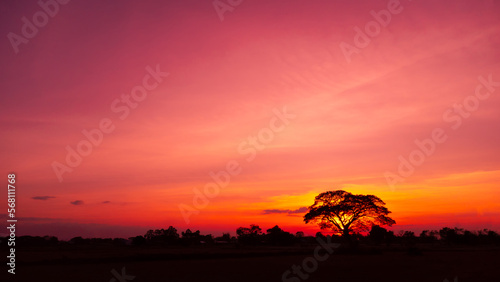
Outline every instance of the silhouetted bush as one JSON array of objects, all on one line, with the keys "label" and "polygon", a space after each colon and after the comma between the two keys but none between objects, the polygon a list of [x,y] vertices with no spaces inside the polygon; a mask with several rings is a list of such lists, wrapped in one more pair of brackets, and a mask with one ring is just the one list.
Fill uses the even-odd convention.
[{"label": "silhouetted bush", "polygon": [[140,236],[130,237],[129,240],[131,240],[131,244],[135,246],[140,246],[145,244],[146,243],[146,239],[142,236],[138,235]]},{"label": "silhouetted bush", "polygon": [[369,233],[368,237],[371,241],[373,243],[378,245],[383,243],[387,241],[388,232],[387,229],[384,228],[377,225],[373,225]]},{"label": "silhouetted bush", "polygon": [[88,242],[89,241],[84,239],[80,236],[77,236],[79,237],[75,237],[69,240],[69,243],[77,245],[82,245],[90,243]]},{"label": "silhouetted bush", "polygon": [[283,231],[283,230],[276,225],[272,228],[267,230],[266,239],[266,241],[270,243],[272,245],[293,245],[295,242],[295,236],[288,232]]},{"label": "silhouetted bush", "polygon": [[226,244],[231,242],[231,238],[230,233],[223,233],[223,235],[215,238],[215,243],[221,244],[222,243],[226,243]]},{"label": "silhouetted bush", "polygon": [[320,232],[317,232],[315,235],[316,239],[317,238],[325,239],[327,237]]},{"label": "silhouetted bush", "polygon": [[42,237],[36,236],[20,236],[16,238],[17,243],[15,243],[24,246],[49,246],[58,245],[59,241],[57,237],[51,236],[46,236]]},{"label": "silhouetted bush", "polygon": [[[231,237],[229,233],[225,233],[221,236],[215,238],[210,234],[204,235],[198,230],[193,232],[189,229],[181,233],[182,237],[177,233],[177,229],[172,226],[166,229],[148,230],[144,236],[131,237],[126,240],[122,238],[89,238],[75,237],[66,242],[60,241],[55,236],[21,236],[16,239],[16,243],[23,246],[52,246],[83,245],[124,246],[130,244],[137,246],[148,244],[193,246],[198,245],[227,244],[260,245],[290,246],[297,243],[304,244],[317,244],[317,238],[341,244],[355,246],[359,244],[374,244],[379,245],[383,243],[388,244],[396,243],[408,247],[408,254],[420,254],[420,244],[446,244],[475,245],[500,244],[500,236],[497,232],[486,229],[475,231],[471,231],[460,228],[453,228],[445,227],[438,231],[434,230],[423,230],[417,238],[413,231],[400,231],[398,236],[395,236],[393,231],[388,230],[377,225],[373,225],[370,231],[366,236],[356,233],[349,236],[350,242],[346,243],[341,236],[333,235],[324,236],[321,232],[317,232],[315,237],[306,235],[300,231],[294,235],[281,229],[278,225],[266,230],[266,234],[262,234],[262,229],[257,225],[252,224],[248,227],[241,227],[236,230],[237,237]],[[1,237],[2,244],[7,241],[9,237]]]},{"label": "silhouetted bush", "polygon": [[419,236],[419,241],[423,243],[436,243],[438,240],[438,236],[439,232],[435,230],[423,230]]},{"label": "silhouetted bush", "polygon": [[118,246],[123,246],[127,244],[127,240],[123,238],[114,238],[112,242],[113,242],[113,245]]}]

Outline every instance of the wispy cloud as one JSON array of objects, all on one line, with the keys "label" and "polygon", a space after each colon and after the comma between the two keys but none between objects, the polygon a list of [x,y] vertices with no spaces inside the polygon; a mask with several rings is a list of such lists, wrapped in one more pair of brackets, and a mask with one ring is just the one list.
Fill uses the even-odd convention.
[{"label": "wispy cloud", "polygon": [[32,199],[37,200],[48,200],[52,198],[57,198],[53,196],[35,196],[33,197],[32,198]]},{"label": "wispy cloud", "polygon": [[84,203],[84,202],[80,200],[76,200],[71,202],[69,202],[73,205],[83,205]]},{"label": "wispy cloud", "polygon": [[294,214],[303,213],[307,212],[307,207],[301,207],[295,210],[283,209],[267,209],[263,211],[263,214],[280,214],[284,213],[289,214]]},{"label": "wispy cloud", "polygon": [[[35,223],[54,222],[61,222],[61,223],[69,221],[71,220],[69,220],[58,218],[38,217],[17,217],[17,219],[22,221],[26,223],[30,222],[31,223]],[[0,219],[9,219],[8,214],[0,214]]]}]

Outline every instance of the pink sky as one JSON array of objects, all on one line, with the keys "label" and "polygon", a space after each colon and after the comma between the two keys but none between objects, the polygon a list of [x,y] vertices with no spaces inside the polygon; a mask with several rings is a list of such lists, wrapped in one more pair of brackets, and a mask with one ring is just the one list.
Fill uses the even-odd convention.
[{"label": "pink sky", "polygon": [[[354,193],[375,194],[384,200],[398,224],[393,228],[417,230],[453,226],[500,229],[499,181],[500,177],[500,86],[478,105],[456,130],[451,127],[455,123],[442,119],[444,114],[476,91],[481,76],[500,83],[500,1],[400,1],[400,10],[370,43],[347,61],[339,45],[343,42],[354,45],[355,27],[364,28],[373,18],[369,11],[387,9],[389,1],[245,1],[220,19],[211,1],[71,2],[59,6],[59,10],[16,54],[7,36],[11,32],[22,36],[22,16],[31,19],[41,8],[35,2],[8,1],[0,5],[4,15],[0,29],[4,39],[0,45],[2,94],[0,100],[2,172],[17,174],[17,215],[20,219],[18,235],[97,236],[128,236],[145,233],[146,229],[174,226],[181,230],[188,228],[215,233],[234,232],[237,227],[254,223],[266,229],[278,224],[287,231],[318,232],[315,226],[303,224],[301,213],[276,212],[280,210],[293,211],[312,204],[315,195],[328,190],[343,189]],[[104,118],[110,119],[115,127],[72,172],[63,174],[61,183],[51,165],[54,161],[65,163],[66,145],[75,148],[84,137],[82,130],[96,129]],[[391,189],[384,176],[387,171],[397,172],[400,155],[407,158],[417,147],[413,141],[430,138],[434,128],[443,128],[447,138],[411,175]],[[208,173],[222,171],[230,160],[238,161],[242,170],[186,224],[178,204],[193,206],[194,188],[201,189],[212,180]],[[157,67],[170,74],[124,119],[110,108],[114,101],[143,83],[147,66]],[[237,149],[268,126],[277,111],[284,109],[294,116],[251,161]],[[0,215],[8,209],[2,200]],[[480,93],[489,93],[484,86]]]}]

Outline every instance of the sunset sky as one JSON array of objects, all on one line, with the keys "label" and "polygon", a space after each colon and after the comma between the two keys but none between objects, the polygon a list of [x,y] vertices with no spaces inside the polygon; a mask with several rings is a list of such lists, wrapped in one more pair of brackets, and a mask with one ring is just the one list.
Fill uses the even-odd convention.
[{"label": "sunset sky", "polygon": [[[42,7],[35,1],[6,0],[1,5],[0,79],[1,167],[6,184],[8,172],[16,172],[18,235],[55,235],[65,239],[77,236],[124,237],[143,234],[149,229],[175,227],[181,232],[187,228],[217,235],[254,223],[266,230],[277,224],[289,232],[303,231],[312,235],[320,229],[303,223],[304,207],[311,206],[317,193],[340,189],[359,194],[374,194],[384,200],[397,223],[392,230],[419,230],[446,226],[500,231],[500,0],[466,1],[396,0],[370,1],[245,1],[233,7],[221,0],[228,11],[219,12],[211,1],[72,1],[60,5],[31,38],[23,37],[24,16],[30,23]],[[441,140],[419,166],[414,164],[413,173],[394,185],[388,185],[387,172],[398,175],[398,166],[419,148],[415,142],[433,138],[433,130],[441,131]],[[102,137],[78,165],[70,166],[67,161],[68,147],[76,151],[78,144],[91,144],[81,131],[99,129],[102,122],[115,129]],[[207,184],[215,182],[210,175],[237,163],[240,172],[230,176],[229,183],[204,203],[192,203]],[[140,101],[126,103],[120,99],[145,85],[151,88]],[[373,14],[390,8],[395,12],[384,26],[376,23]],[[197,209],[186,222],[182,207]],[[7,212],[6,201],[2,200],[0,213],[4,219]],[[73,171],[57,174],[57,163]],[[24,39],[23,43],[12,44],[12,33]],[[341,47],[347,44],[357,50],[348,54]],[[356,46],[363,38],[370,40],[364,47]]]}]

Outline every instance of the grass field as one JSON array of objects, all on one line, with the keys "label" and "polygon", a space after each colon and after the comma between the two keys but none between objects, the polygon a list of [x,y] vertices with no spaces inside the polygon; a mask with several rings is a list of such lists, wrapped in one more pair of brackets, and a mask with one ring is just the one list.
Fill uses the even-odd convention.
[{"label": "grass field", "polygon": [[[136,276],[122,280],[135,282],[150,281],[216,281],[220,282],[241,281],[282,281],[282,275],[294,265],[301,266],[306,258],[313,257],[314,246],[290,247],[261,247],[249,248],[230,246],[159,248],[161,247],[124,247],[66,246],[65,248],[39,247],[19,251],[17,255],[16,275],[9,275],[8,281],[118,281],[112,273],[113,269],[120,273],[124,267],[127,275]],[[432,282],[453,281],[456,276],[458,281],[500,281],[500,248],[484,247],[420,247],[420,252],[408,252],[407,248],[361,247],[356,254],[340,250],[335,252],[324,261],[318,263],[316,270],[305,274],[310,275],[304,280],[292,274],[284,281],[339,281]]]}]

